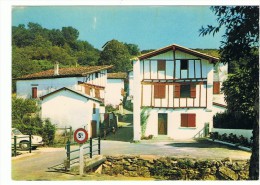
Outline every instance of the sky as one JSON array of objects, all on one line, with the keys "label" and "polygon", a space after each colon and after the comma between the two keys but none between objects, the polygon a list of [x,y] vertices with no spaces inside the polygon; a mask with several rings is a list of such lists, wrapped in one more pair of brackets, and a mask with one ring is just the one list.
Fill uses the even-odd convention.
[{"label": "sky", "polygon": [[54,6],[13,6],[12,11],[12,25],[17,26],[20,24],[28,25],[28,21],[40,24],[42,27],[50,29],[60,29],[63,27],[71,26],[77,29],[80,34],[78,39],[87,41],[98,49],[102,49],[102,46],[108,41],[114,39],[119,41],[138,45],[141,50],[150,49],[158,49],[173,44],[178,44],[185,47],[192,48],[219,48],[223,30],[214,36],[210,35],[203,37],[199,35],[199,30],[202,26],[211,25],[217,25],[216,17],[213,12],[209,9],[209,6],[185,6],[169,5],[153,6],[149,5],[143,6]]}]

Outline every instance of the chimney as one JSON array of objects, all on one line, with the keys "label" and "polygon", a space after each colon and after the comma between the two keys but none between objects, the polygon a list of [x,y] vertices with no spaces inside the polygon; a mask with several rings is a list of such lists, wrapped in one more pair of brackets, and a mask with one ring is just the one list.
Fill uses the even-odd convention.
[{"label": "chimney", "polygon": [[54,76],[59,75],[59,63],[57,62],[55,62],[54,67]]}]

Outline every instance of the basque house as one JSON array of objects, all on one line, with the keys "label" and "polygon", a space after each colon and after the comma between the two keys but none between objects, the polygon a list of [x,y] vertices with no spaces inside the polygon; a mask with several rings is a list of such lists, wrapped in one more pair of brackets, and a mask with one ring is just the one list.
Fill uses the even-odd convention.
[{"label": "basque house", "polygon": [[[142,55],[133,60],[133,71],[134,77],[133,81],[134,87],[133,97],[134,109],[134,140],[140,140],[143,135],[147,136],[152,135],[156,137],[160,135],[174,139],[185,139],[192,138],[206,126],[211,130],[213,123],[213,96],[221,95],[220,89],[225,75],[227,71],[227,66],[219,63],[218,58],[174,44]],[[148,117],[145,121],[141,115],[145,115]],[[218,105],[214,108],[218,109]]]}]

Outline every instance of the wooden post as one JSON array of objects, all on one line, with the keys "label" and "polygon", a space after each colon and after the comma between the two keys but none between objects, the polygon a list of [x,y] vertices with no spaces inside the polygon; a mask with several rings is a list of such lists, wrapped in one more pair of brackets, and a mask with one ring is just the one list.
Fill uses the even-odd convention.
[{"label": "wooden post", "polygon": [[90,158],[92,158],[92,138],[90,138],[90,148],[89,146],[90,150]]},{"label": "wooden post", "polygon": [[17,136],[14,136],[14,156],[18,155],[17,154]]},{"label": "wooden post", "polygon": [[70,141],[67,141],[66,150],[67,148],[67,154],[66,152],[67,156],[67,169],[70,169]]},{"label": "wooden post", "polygon": [[98,140],[98,153],[100,156],[101,152],[101,148],[100,144],[101,144],[100,140],[101,140],[99,135]]},{"label": "wooden post", "polygon": [[80,175],[83,175],[84,173],[84,149],[83,144],[80,144],[79,158],[79,162],[80,164],[79,169]]},{"label": "wooden post", "polygon": [[29,153],[31,153],[32,147],[32,137],[31,139],[32,135],[30,133],[29,135]]}]

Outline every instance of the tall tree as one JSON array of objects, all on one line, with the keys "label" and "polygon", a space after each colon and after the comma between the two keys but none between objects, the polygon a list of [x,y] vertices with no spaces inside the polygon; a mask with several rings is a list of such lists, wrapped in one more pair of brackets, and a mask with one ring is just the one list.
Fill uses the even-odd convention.
[{"label": "tall tree", "polygon": [[124,44],[116,40],[112,40],[108,42],[107,42],[104,49],[100,54],[99,64],[102,65],[114,65],[113,69],[109,72],[125,72],[131,69],[132,68],[131,64],[130,59],[131,58],[127,48]]},{"label": "tall tree", "polygon": [[218,25],[216,26],[208,25],[205,29],[203,26],[200,30],[200,34],[204,36],[205,35],[213,33],[213,35],[219,31],[223,27],[225,27],[225,32],[223,36],[223,40],[220,47],[220,60],[222,63],[237,64],[237,70],[231,71],[235,74],[230,75],[223,85],[223,89],[228,106],[228,110],[234,112],[245,115],[254,119],[252,154],[250,160],[250,164],[249,175],[251,180],[259,180],[259,100],[259,24],[259,6],[215,6],[210,8],[217,17]]}]

